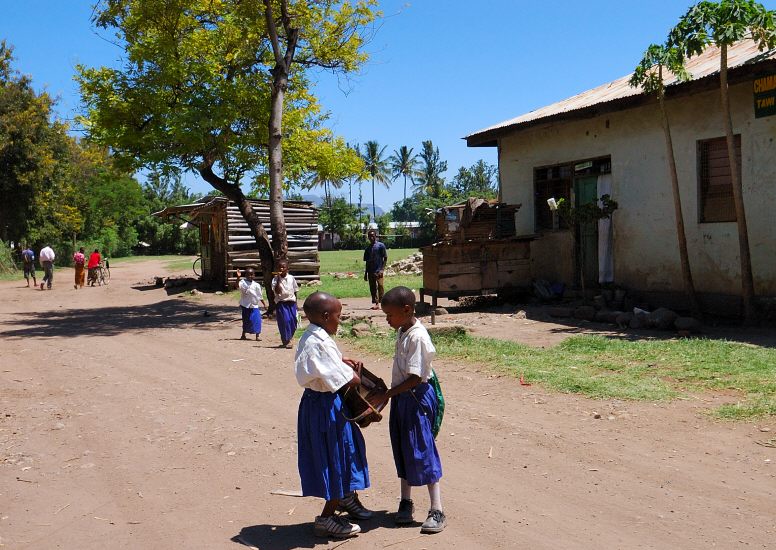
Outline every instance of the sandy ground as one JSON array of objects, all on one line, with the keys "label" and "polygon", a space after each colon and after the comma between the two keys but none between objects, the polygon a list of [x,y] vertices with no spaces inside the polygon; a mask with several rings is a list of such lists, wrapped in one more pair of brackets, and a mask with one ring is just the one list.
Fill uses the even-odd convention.
[{"label": "sandy ground", "polygon": [[[58,270],[54,291],[31,290],[16,282],[0,282],[0,547],[90,549],[119,548],[241,548],[243,544],[262,549],[320,548],[371,549],[475,548],[576,549],[774,548],[776,537],[776,449],[756,444],[774,437],[776,422],[726,423],[712,421],[704,412],[730,396],[706,395],[660,404],[589,400],[582,397],[552,394],[474,366],[437,362],[449,406],[438,442],[444,467],[443,497],[449,525],[442,534],[421,537],[418,526],[398,529],[391,524],[399,493],[385,422],[365,429],[372,484],[361,499],[378,513],[375,519],[362,523],[363,534],[344,543],[312,537],[312,520],[322,506],[321,500],[271,494],[276,490],[297,491],[295,424],[300,391],[292,374],[292,350],[279,349],[276,328],[267,323],[262,341],[240,341],[237,306],[210,295],[188,300],[145,285],[150,276],[163,274],[162,263],[116,264],[109,287],[72,290],[70,270]],[[490,318],[468,313],[485,333],[525,338],[535,345],[551,345],[566,333],[585,332],[585,328],[503,316]],[[362,356],[372,370],[389,380],[390,361]],[[423,488],[414,492],[418,519],[424,519],[429,499]],[[355,315],[368,313],[366,300],[346,300],[346,309]]]}]

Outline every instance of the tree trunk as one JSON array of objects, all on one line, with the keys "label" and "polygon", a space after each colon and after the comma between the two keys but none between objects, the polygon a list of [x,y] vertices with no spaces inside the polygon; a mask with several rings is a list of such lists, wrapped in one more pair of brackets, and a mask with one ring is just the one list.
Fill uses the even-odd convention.
[{"label": "tree trunk", "polygon": [[269,238],[263,225],[239,186],[228,182],[214,173],[212,169],[212,163],[206,163],[199,170],[200,174],[204,180],[217,190],[223,193],[227,198],[235,203],[246,221],[257,244],[261,261],[264,283],[268,299],[268,312],[274,311],[274,296],[271,283],[274,264],[273,253]]},{"label": "tree trunk", "polygon": [[700,318],[700,309],[694,286],[688,253],[686,235],[683,217],[678,177],[669,123],[665,106],[666,105],[662,89],[658,96],[665,139],[666,151],[669,167],[675,215],[675,219],[684,289],[690,304],[691,313],[695,318]]},{"label": "tree trunk", "polygon": [[269,122],[269,151],[270,209],[270,222],[272,230],[272,245],[276,259],[287,259],[288,249],[287,234],[283,211],[283,202],[282,187],[283,183],[282,166],[282,122],[284,94],[288,83],[288,75],[276,66],[273,70],[274,79],[271,96],[271,108]]},{"label": "tree trunk", "polygon": [[406,201],[406,182],[407,178],[406,174],[403,176],[404,180],[404,185],[403,196],[403,200]]},{"label": "tree trunk", "polygon": [[372,182],[372,188],[373,214],[373,218],[376,223],[376,215],[375,194],[375,180],[373,177]]},{"label": "tree trunk", "polygon": [[732,189],[738,230],[741,266],[742,288],[742,295],[745,320],[750,323],[755,320],[754,299],[754,287],[747,226],[741,178],[738,165],[730,110],[727,71],[727,46],[722,44],[721,49],[720,80],[722,109],[723,113],[723,121],[726,138],[730,168]]}]

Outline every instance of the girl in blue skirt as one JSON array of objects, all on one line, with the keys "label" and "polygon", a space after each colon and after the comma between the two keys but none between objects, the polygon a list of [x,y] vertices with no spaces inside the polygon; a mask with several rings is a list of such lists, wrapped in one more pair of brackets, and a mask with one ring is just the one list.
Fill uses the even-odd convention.
[{"label": "girl in blue skirt", "polygon": [[415,295],[411,289],[399,286],[392,289],[385,294],[381,302],[381,307],[390,326],[398,331],[393,365],[391,389],[386,393],[385,400],[392,398],[389,422],[389,429],[395,464],[401,484],[401,499],[395,521],[399,525],[413,523],[414,504],[411,498],[411,487],[427,485],[430,498],[430,509],[427,517],[421,528],[421,533],[438,533],[445,528],[446,518],[442,508],[440,482],[442,475],[442,467],[432,431],[438,408],[436,393],[428,381],[432,374],[432,360],[436,352],[427,330],[415,316]]},{"label": "girl in blue skirt", "polygon": [[298,439],[298,464],[303,496],[316,496],[326,500],[323,510],[315,519],[314,532],[319,536],[342,538],[354,536],[360,532],[360,527],[335,514],[338,510],[347,513],[351,519],[364,520],[371,518],[373,513],[361,504],[355,491],[370,487],[364,439],[358,426],[346,420],[350,414],[336,390],[348,385],[355,386],[360,384],[359,372],[362,364],[343,357],[331,336],[336,333],[339,324],[342,306],[334,296],[317,291],[306,299],[303,307],[310,324],[300,340],[296,351],[295,372],[298,383],[305,388],[299,407],[297,431]]},{"label": "girl in blue skirt", "polygon": [[242,319],[242,331],[241,340],[246,340],[246,333],[255,334],[255,339],[259,340],[261,329],[261,311],[259,308],[259,303],[266,308],[266,304],[263,298],[262,289],[259,283],[254,280],[255,273],[253,268],[248,267],[245,272],[245,277],[241,279],[241,274],[239,269],[235,270],[238,280],[238,287],[240,291],[240,303]]},{"label": "girl in blue skirt", "polygon": [[297,328],[297,294],[299,287],[294,277],[288,272],[289,266],[287,260],[280,260],[277,265],[278,271],[273,280],[273,284],[274,300],[276,304],[276,316],[279,332],[281,337],[282,347],[288,348],[292,347],[291,342]]}]

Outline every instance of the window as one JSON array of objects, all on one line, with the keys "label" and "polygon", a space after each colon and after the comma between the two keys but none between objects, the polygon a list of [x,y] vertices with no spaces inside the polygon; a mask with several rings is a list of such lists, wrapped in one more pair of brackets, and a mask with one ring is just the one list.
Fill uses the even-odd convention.
[{"label": "window", "polygon": [[[698,141],[698,165],[700,216],[700,223],[727,222],[736,221],[736,217],[732,189],[730,166],[725,137]],[[742,167],[741,154],[741,135],[735,135],[735,144],[738,169],[740,176]]]},{"label": "window", "polygon": [[537,231],[557,229],[559,227],[567,228],[565,224],[557,219],[557,215],[551,211],[547,203],[549,198],[570,200],[572,183],[572,167],[567,165],[535,169],[534,173],[535,185],[535,226]]}]

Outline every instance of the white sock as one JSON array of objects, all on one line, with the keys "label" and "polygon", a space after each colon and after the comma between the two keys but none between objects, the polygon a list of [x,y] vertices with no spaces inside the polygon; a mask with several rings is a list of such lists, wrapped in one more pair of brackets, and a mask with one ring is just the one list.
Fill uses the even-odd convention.
[{"label": "white sock", "polygon": [[441,492],[440,482],[436,482],[427,485],[431,504],[430,507],[433,510],[437,510],[442,511],[442,507]]}]

